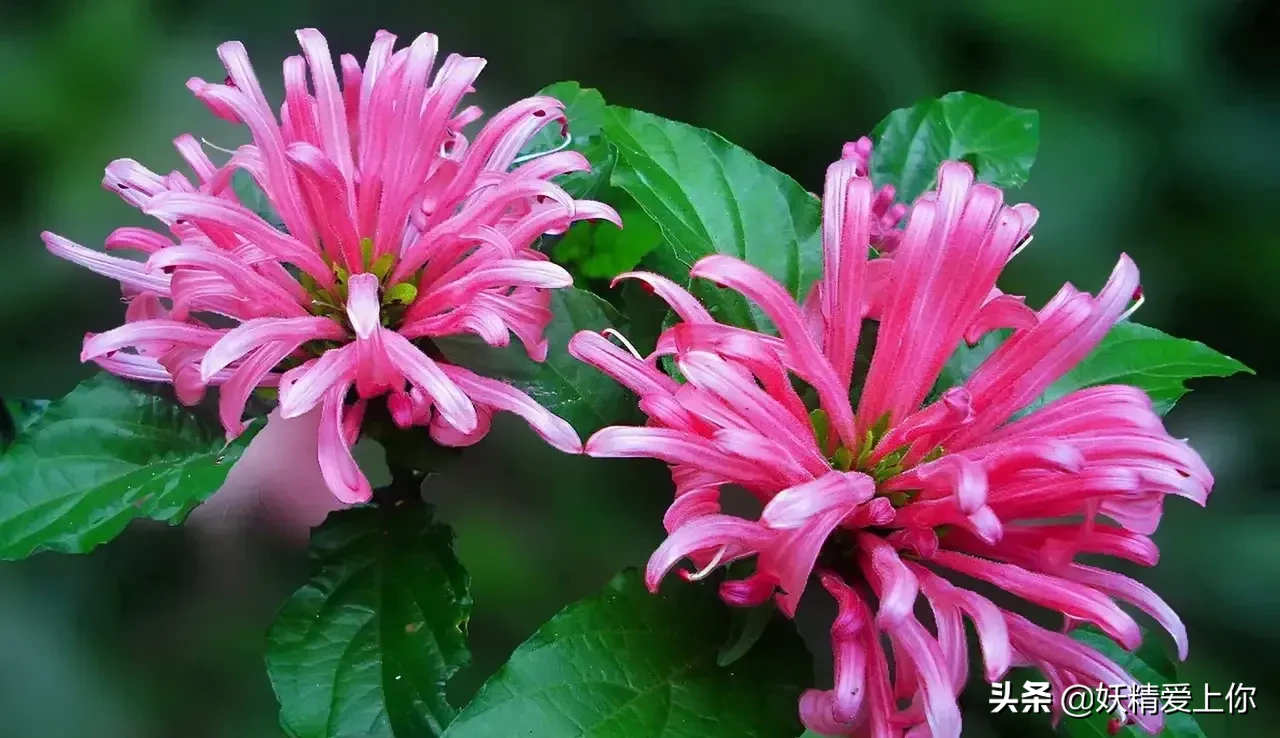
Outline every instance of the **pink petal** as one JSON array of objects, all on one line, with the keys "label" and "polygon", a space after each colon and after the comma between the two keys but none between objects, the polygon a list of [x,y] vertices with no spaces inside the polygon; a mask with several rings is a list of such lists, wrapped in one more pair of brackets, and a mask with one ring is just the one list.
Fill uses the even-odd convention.
[{"label": "pink petal", "polygon": [[302,29],[296,34],[310,67],[318,108],[321,137],[327,156],[337,164],[345,177],[350,177],[354,170],[346,117],[341,93],[327,42],[321,33],[314,29]]},{"label": "pink petal", "polygon": [[991,583],[1029,601],[1061,612],[1073,618],[1092,622],[1127,648],[1134,649],[1141,643],[1141,632],[1135,621],[1108,598],[1092,588],[1076,584],[1063,579],[1029,571],[1017,566],[989,561],[949,551],[939,551],[932,561],[938,565]]},{"label": "pink petal", "polygon": [[1122,256],[1107,284],[1095,299],[1066,287],[1039,313],[1039,322],[1035,327],[1015,333],[998,348],[966,383],[974,397],[975,408],[979,409],[980,419],[960,433],[956,443],[957,448],[1003,424],[1013,413],[1025,407],[1052,383],[1087,356],[1098,344],[1127,307],[1138,288],[1138,271],[1128,256]]},{"label": "pink petal", "polygon": [[582,453],[582,444],[576,432],[570,424],[553,414],[526,394],[512,386],[500,381],[479,376],[463,368],[442,363],[439,369],[476,403],[517,414],[526,420],[534,431],[552,446],[566,453]]},{"label": "pink petal", "polygon": [[104,247],[107,251],[118,249],[130,249],[149,254],[153,253],[161,249],[173,246],[172,240],[168,237],[145,228],[133,227],[120,227],[111,233],[104,242]]},{"label": "pink petal", "polygon": [[937,643],[913,616],[909,615],[890,629],[890,635],[895,645],[908,657],[916,672],[919,686],[923,694],[925,715],[932,735],[936,738],[959,738],[961,734],[961,714],[951,687],[951,682],[943,667],[945,662]]},{"label": "pink petal", "polygon": [[816,446],[811,426],[802,423],[789,412],[784,404],[762,389],[753,376],[730,364],[714,353],[698,350],[681,354],[677,360],[678,366],[690,384],[706,391],[733,409],[752,429],[785,449],[792,459],[813,474],[820,474],[830,467]]},{"label": "pink petal", "polygon": [[741,580],[729,580],[722,582],[718,590],[721,599],[727,604],[737,607],[755,607],[765,604],[775,593],[780,583],[775,576],[766,572],[757,572]]},{"label": "pink petal", "polygon": [[864,572],[874,577],[873,581],[879,582],[880,604],[876,620],[881,628],[892,628],[910,618],[919,592],[919,585],[915,576],[905,565],[890,545],[876,535],[860,533],[857,538],[864,555],[860,559]]},{"label": "pink petal", "polygon": [[942,490],[944,494],[954,495],[958,508],[966,515],[974,513],[987,503],[988,483],[986,474],[981,466],[961,456],[952,454],[915,468],[893,480],[890,489],[913,489],[922,486],[929,491]]},{"label": "pink petal", "polygon": [[81,361],[87,361],[127,347],[144,346],[149,343],[161,343],[197,347],[208,347],[214,345],[224,333],[215,329],[167,319],[156,319],[133,322],[86,339],[81,354]]},{"label": "pink petal", "polygon": [[151,199],[144,208],[145,213],[171,221],[185,218],[228,228],[257,245],[272,256],[295,265],[309,274],[324,286],[333,285],[333,273],[317,252],[292,236],[280,232],[246,208],[223,199],[200,194],[164,193]]},{"label": "pink petal", "polygon": [[295,295],[235,257],[223,252],[198,246],[180,245],[163,249],[151,255],[145,267],[149,270],[190,267],[213,272],[235,287],[235,297],[250,298],[267,306],[274,312],[283,316],[302,316],[308,314]]},{"label": "pink petal", "polygon": [[[774,534],[757,524],[734,516],[724,515],[706,515],[692,520],[671,534],[652,555],[645,570],[645,582],[650,591],[656,592],[662,579],[679,561],[696,553],[714,551],[713,567],[756,553],[768,544]],[[704,575],[709,572],[701,572],[693,576]]]},{"label": "pink petal", "polygon": [[724,479],[750,483],[762,481],[761,471],[747,462],[719,451],[707,440],[688,432],[670,429],[611,426],[597,432],[586,442],[585,451],[588,456],[611,458],[657,458],[672,464],[686,463],[713,473]]},{"label": "pink petal", "polygon": [[783,446],[772,440],[753,431],[733,428],[722,428],[712,432],[710,437],[716,449],[768,470],[770,475],[785,480],[789,484],[801,484],[812,479],[812,474],[797,463]]},{"label": "pink petal", "polygon": [[[268,375],[283,359],[294,351],[296,347],[287,342],[263,343],[231,373],[219,392],[219,411],[220,421],[230,437],[238,436],[245,429],[242,419],[249,397],[254,389],[264,384]],[[200,374],[204,378],[204,364]]]},{"label": "pink petal", "polygon": [[796,529],[802,527],[814,517],[837,508],[846,516],[855,508],[873,497],[875,493],[875,484],[871,478],[858,472],[831,471],[820,478],[785,489],[772,498],[761,513],[760,522],[774,530]]},{"label": "pink petal", "polygon": [[1189,646],[1186,627],[1173,609],[1162,599],[1146,586],[1128,577],[1112,572],[1077,564],[1073,564],[1062,573],[1065,578],[1091,587],[1105,594],[1131,603],[1149,615],[1168,631],[1175,641],[1179,660],[1186,660]]},{"label": "pink petal", "polygon": [[212,107],[231,113],[250,129],[254,143],[259,150],[268,176],[266,190],[273,205],[290,233],[300,238],[312,238],[313,232],[295,180],[284,155],[284,143],[271,108],[254,73],[246,51],[240,42],[228,42],[219,46],[218,53],[234,86],[204,84],[193,89],[197,96]]},{"label": "pink petal", "polygon": [[983,305],[966,330],[964,336],[965,341],[971,345],[977,344],[987,333],[1002,329],[1028,329],[1035,326],[1038,321],[1038,316],[1034,310],[1025,305],[1024,298],[1005,294],[998,294],[990,299]]},{"label": "pink petal", "polygon": [[372,496],[372,490],[367,479],[359,468],[352,454],[343,426],[344,399],[350,387],[350,382],[342,382],[327,390],[322,403],[319,431],[318,458],[322,474],[330,490],[339,501],[348,504],[366,503]]},{"label": "pink petal", "polygon": [[[1015,614],[1005,612],[1013,648],[1028,657],[1032,664],[1052,673],[1066,672],[1072,676],[1074,681],[1087,684],[1124,685],[1140,683],[1107,657],[1067,636],[1044,629]],[[1151,735],[1157,735],[1163,727],[1163,714],[1145,715],[1136,712],[1130,716]]]},{"label": "pink petal", "polygon": [[331,319],[322,317],[305,317],[301,318],[262,318],[250,320],[225,333],[207,352],[201,362],[201,374],[206,380],[229,366],[254,349],[268,343],[281,343],[289,346],[286,356],[305,342],[311,340],[335,340],[343,337],[345,330]]},{"label": "pink petal", "polygon": [[870,612],[859,596],[838,576],[831,572],[821,572],[820,582],[836,601],[838,606],[838,613],[831,627],[832,648],[835,659],[835,681],[831,695],[831,714],[836,722],[847,725],[854,721],[863,702],[868,655],[865,650],[863,640],[864,632],[872,628]]},{"label": "pink petal", "polygon": [[864,281],[866,270],[867,256],[871,248],[869,227],[874,189],[870,180],[859,177],[854,160],[840,160],[827,169],[823,198],[822,235],[824,259],[824,272],[821,284],[822,312],[825,318],[824,350],[843,386],[849,386],[861,325]]},{"label": "pink petal", "polygon": [[919,565],[911,564],[911,568],[918,576],[924,592],[932,600],[938,600],[952,603],[965,613],[974,624],[984,658],[984,673],[989,683],[1002,679],[1012,664],[1012,654],[1006,622],[1000,609],[984,597],[953,585]]},{"label": "pink petal", "polygon": [[335,163],[320,150],[305,142],[290,144],[287,150],[288,159],[294,165],[315,198],[322,205],[316,215],[323,222],[322,237],[332,256],[341,260],[349,272],[358,272],[365,268],[359,235],[356,229],[352,207],[353,198],[347,182]]},{"label": "pink petal", "polygon": [[664,300],[683,321],[691,323],[713,322],[713,318],[695,297],[682,287],[664,277],[648,272],[633,271],[619,274],[611,281],[614,286],[620,281],[626,279],[635,279],[644,283],[659,297]]},{"label": "pink petal", "polygon": [[694,518],[720,513],[719,490],[717,486],[711,486],[685,492],[678,495],[665,514],[663,520],[664,528],[670,533],[679,528]]},{"label": "pink petal", "polygon": [[107,255],[81,246],[47,231],[40,234],[48,250],[54,255],[77,264],[105,277],[118,281],[126,287],[141,291],[153,292],[165,296],[169,295],[170,281],[168,276],[148,274],[141,263]]},{"label": "pink petal", "polygon": [[429,395],[440,418],[463,434],[469,433],[475,429],[478,423],[475,406],[463,391],[449,378],[438,364],[402,336],[391,331],[383,331],[382,336],[387,354],[408,380]]},{"label": "pink petal", "polygon": [[916,202],[901,243],[894,252],[894,288],[881,316],[876,346],[859,407],[861,425],[868,428],[887,413],[894,424],[920,405],[986,299],[1022,231],[1022,221],[1017,211],[1002,207],[1001,191],[987,185],[975,184],[972,170],[965,165],[948,161],[939,168],[937,196]]},{"label": "pink petal", "polygon": [[477,422],[474,430],[464,433],[459,431],[447,422],[442,420],[438,414],[432,416],[429,422],[431,439],[442,445],[453,447],[464,447],[472,445],[481,440],[490,431],[492,412],[488,407],[480,406],[476,408]]},{"label": "pink petal", "polygon": [[348,281],[348,297],[346,307],[347,318],[358,339],[368,339],[380,326],[381,309],[379,297],[380,284],[376,275],[369,273],[352,274]]},{"label": "pink petal", "polygon": [[838,435],[852,445],[857,439],[853,424],[853,418],[847,395],[847,385],[842,384],[831,365],[821,353],[806,329],[804,321],[794,300],[776,281],[759,269],[731,257],[716,255],[701,259],[691,270],[691,276],[709,279],[717,284],[734,289],[755,302],[777,326],[796,365],[795,370],[817,391]]},{"label": "pink petal", "polygon": [[780,531],[778,537],[762,552],[756,570],[772,575],[778,582],[778,587],[783,591],[775,598],[780,610],[789,617],[794,616],[820,552],[835,529],[848,515],[848,507],[834,507],[814,514],[801,526]]},{"label": "pink petal", "polygon": [[642,397],[652,393],[673,393],[677,383],[649,363],[636,358],[598,333],[591,331],[580,331],[569,340],[568,351],[571,356],[602,371],[636,394]]},{"label": "pink petal", "polygon": [[281,417],[287,419],[300,416],[315,407],[332,387],[349,384],[353,381],[356,368],[356,354],[354,345],[349,345],[327,351],[319,357],[287,371],[281,379],[279,405]]},{"label": "pink petal", "polygon": [[501,287],[525,286],[546,289],[568,287],[573,284],[572,276],[560,266],[546,262],[538,262],[522,260],[503,260],[477,269],[461,279],[436,288],[420,298],[405,316],[406,323],[446,307],[455,307],[481,291]]}]

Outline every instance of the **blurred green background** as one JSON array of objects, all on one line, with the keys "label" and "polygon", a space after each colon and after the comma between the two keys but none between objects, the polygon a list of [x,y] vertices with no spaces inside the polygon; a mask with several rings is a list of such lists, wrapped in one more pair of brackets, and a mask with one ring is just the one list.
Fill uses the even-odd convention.
[{"label": "blurred green background", "polygon": [[[1280,255],[1271,226],[1279,213],[1280,97],[1276,95],[1278,4],[1205,0],[878,2],[871,0],[676,0],[425,2],[263,0],[20,0],[0,6],[0,233],[6,267],[0,274],[0,397],[47,397],[62,394],[89,371],[76,363],[80,337],[116,324],[121,310],[115,286],[46,255],[37,234],[47,228],[94,247],[116,226],[144,222],[98,183],[108,160],[131,156],[164,173],[180,163],[168,142],[187,130],[230,148],[244,135],[210,117],[182,86],[188,76],[223,77],[213,48],[224,39],[244,40],[269,91],[279,91],[279,62],[295,50],[293,28],[319,26],[335,50],[363,55],[379,27],[409,38],[424,29],[441,35],[443,48],[489,58],[478,96],[489,111],[561,78],[600,88],[608,100],[717,130],[818,192],[824,166],[891,109],[957,88],[1041,111],[1042,145],[1030,184],[1012,198],[1034,202],[1043,212],[1034,245],[1018,257],[1004,286],[1040,304],[1064,280],[1095,290],[1123,250],[1142,266],[1147,302],[1136,319],[1180,336],[1202,340],[1256,368],[1259,376],[1207,382],[1168,417],[1175,436],[1189,437],[1217,473],[1217,488],[1206,511],[1174,499],[1157,538],[1165,554],[1159,567],[1143,576],[1187,619],[1193,643],[1184,679],[1223,690],[1233,681],[1258,687],[1256,716],[1204,716],[1205,731],[1216,738],[1274,735],[1280,647],[1280,500],[1274,495],[1280,390],[1274,368]],[[0,569],[0,733],[13,738],[277,737],[274,701],[261,666],[264,632],[277,605],[306,577],[305,551],[266,529],[205,535],[137,525],[126,536],[84,558],[44,555]],[[504,438],[529,441],[527,430],[506,424],[455,469],[431,481],[432,495],[459,533],[459,552],[474,576],[476,662],[451,685],[464,697],[534,628],[567,602],[593,590],[623,565],[640,563],[661,536],[660,512],[668,500],[661,467],[560,458],[529,442],[515,456]],[[975,717],[965,735],[991,734]]]}]

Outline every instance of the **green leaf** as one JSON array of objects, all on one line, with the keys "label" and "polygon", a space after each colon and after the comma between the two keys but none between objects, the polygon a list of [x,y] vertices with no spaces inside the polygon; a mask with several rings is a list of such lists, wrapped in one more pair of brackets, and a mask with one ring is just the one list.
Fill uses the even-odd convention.
[{"label": "green leaf", "polygon": [[583,438],[600,428],[633,417],[635,401],[625,389],[596,369],[571,357],[567,351],[568,340],[580,330],[599,331],[611,326],[623,330],[618,314],[607,302],[589,292],[573,288],[553,290],[550,308],[554,316],[545,333],[549,346],[547,359],[540,363],[531,360],[517,341],[502,349],[492,348],[473,336],[449,337],[432,341],[448,360],[488,377],[503,379],[525,392],[550,411],[572,424]]},{"label": "green leaf", "polygon": [[87,380],[25,424],[6,453],[0,457],[0,559],[20,559],[42,549],[81,554],[119,534],[131,519],[144,517],[177,525],[198,504],[217,490],[260,426],[258,422],[228,446],[221,427],[167,398],[145,392],[103,373]]},{"label": "green leaf", "polygon": [[[819,201],[796,182],[715,133],[639,111],[611,106],[605,120],[605,133],[620,153],[611,183],[629,193],[658,226],[666,240],[645,262],[678,283],[690,285],[689,270],[697,260],[712,254],[726,254],[741,258],[769,273],[797,297],[803,297],[822,271]],[[752,328],[770,328],[763,314],[739,295],[699,280],[691,289],[720,321]]]},{"label": "green leaf", "polygon": [[[616,155],[601,131],[607,106],[603,97],[596,89],[581,87],[575,80],[554,83],[540,91],[539,95],[554,97],[564,103],[571,141],[566,148],[583,154],[592,166],[591,172],[577,172],[565,175],[557,180],[569,195],[578,199],[595,197],[608,178]],[[530,141],[521,153],[521,157],[528,157],[562,148],[565,141],[560,126],[549,124],[539,131]]]},{"label": "green leaf", "polygon": [[268,673],[281,705],[281,724],[296,738],[421,738],[439,736],[456,713],[444,698],[447,679],[470,660],[465,631],[472,604],[467,573],[453,553],[451,528],[433,519],[433,508],[411,493],[396,504],[360,507],[333,513],[312,535],[311,553],[314,569],[312,579],[285,603],[270,631],[267,658]]},{"label": "green leaf", "polygon": [[7,450],[17,437],[33,424],[44,412],[51,403],[47,400],[6,400],[0,399],[0,452]]},{"label": "green leaf", "polygon": [[750,653],[727,669],[716,665],[717,650],[729,623],[729,611],[710,588],[681,583],[656,596],[647,592],[637,571],[627,571],[615,578],[601,593],[571,605],[538,630],[486,684],[445,733],[446,738],[492,738],[496,736],[610,738],[795,738],[801,731],[795,704],[802,690],[812,679],[810,660],[803,643],[789,623],[779,616]]},{"label": "green leaf", "polygon": [[732,608],[731,613],[730,637],[717,654],[717,664],[722,667],[730,666],[745,656],[764,634],[776,614],[776,609],[772,601],[763,605],[747,608]]},{"label": "green leaf", "polygon": [[6,401],[0,400],[0,451],[5,450],[17,435],[17,422],[10,401]]},{"label": "green leaf", "polygon": [[1026,182],[1035,159],[1039,141],[1039,118],[1037,111],[1015,108],[969,92],[954,92],[937,99],[925,100],[911,107],[893,111],[873,130],[876,146],[872,162],[872,178],[878,184],[895,184],[899,201],[910,202],[930,187],[939,165],[946,160],[963,160],[974,166],[979,180],[1004,187],[1018,187]]},{"label": "green leaf", "polygon": [[264,191],[247,171],[239,170],[232,175],[232,190],[242,205],[250,210],[277,229],[283,232],[288,231]]},{"label": "green leaf", "polygon": [[1106,384],[1124,384],[1136,386],[1146,391],[1161,414],[1168,412],[1188,390],[1186,380],[1202,377],[1225,377],[1241,372],[1254,373],[1247,366],[1196,341],[1172,337],[1154,328],[1130,322],[1122,322],[1113,327],[1096,349],[1078,365],[1048,388],[1041,402],[1048,402],[1081,388]]},{"label": "green leaf", "polygon": [[[1163,684],[1174,683],[1175,675],[1163,673],[1143,659],[1143,655],[1153,653],[1151,649],[1152,641],[1144,639],[1144,645],[1136,652],[1126,651],[1104,634],[1091,627],[1083,627],[1071,632],[1073,638],[1101,653],[1127,671],[1139,685],[1154,685],[1158,690]],[[1062,728],[1066,734],[1075,738],[1109,738],[1115,734],[1123,738],[1150,738],[1147,733],[1133,726],[1125,727],[1117,733],[1110,733],[1107,728],[1110,714],[1095,714],[1085,718],[1064,717]],[[1194,716],[1188,713],[1177,712],[1165,715],[1165,727],[1157,738],[1206,738]],[[1153,644],[1161,658],[1166,659],[1157,642]],[[1196,705],[1190,703],[1188,710]]]},{"label": "green leaf", "polygon": [[556,262],[574,267],[576,272],[588,278],[608,280],[637,266],[646,255],[662,244],[662,231],[624,192],[609,200],[621,202],[615,206],[624,224],[622,230],[606,221],[578,222],[553,246],[552,255]]},{"label": "green leaf", "polygon": [[0,451],[5,450],[14,439],[34,422],[47,408],[51,402],[47,400],[6,400],[0,399]]},{"label": "green leaf", "polygon": [[[1078,389],[1107,384],[1126,384],[1141,388],[1150,396],[1158,413],[1167,413],[1188,390],[1184,382],[1201,377],[1225,377],[1241,372],[1254,373],[1247,366],[1198,342],[1170,336],[1154,328],[1130,322],[1121,322],[1114,326],[1090,355],[1054,383],[1027,410],[1031,410]],[[990,334],[973,348],[962,344],[948,361],[935,388],[935,392],[963,383],[1008,336],[1007,330]]]}]

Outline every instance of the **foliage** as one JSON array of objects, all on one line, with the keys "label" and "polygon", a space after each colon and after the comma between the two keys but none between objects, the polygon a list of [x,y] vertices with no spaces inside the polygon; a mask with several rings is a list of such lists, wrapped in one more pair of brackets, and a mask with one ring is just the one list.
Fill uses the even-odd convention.
[{"label": "foliage", "polygon": [[[801,732],[794,703],[813,678],[810,655],[793,627],[771,606],[731,613],[705,584],[678,583],[651,595],[633,570],[621,574],[599,592],[569,606],[536,631],[468,703],[451,703],[445,686],[472,659],[467,630],[473,606],[468,573],[453,551],[454,532],[421,497],[422,476],[467,453],[432,446],[419,431],[400,433],[381,408],[373,408],[366,429],[382,445],[396,480],[368,505],[336,512],[312,534],[312,577],[283,606],[270,632],[266,666],[281,706],[280,723],[295,738],[526,736],[792,738]],[[572,270],[580,287],[553,293],[546,362],[533,362],[521,345],[495,347],[473,338],[434,339],[431,350],[451,362],[511,383],[586,436],[603,427],[636,419],[635,399],[611,380],[569,356],[567,342],[577,331],[614,329],[650,337],[663,315],[633,293],[605,294],[604,282],[641,264],[685,285],[725,324],[772,331],[762,312],[735,293],[690,280],[691,265],[712,254],[736,255],[773,276],[796,298],[805,298],[822,270],[821,203],[797,181],[714,132],[607,102],[597,90],[566,81],[542,90],[565,104],[566,128],[546,126],[521,153],[516,163],[563,147],[580,153],[593,167],[558,181],[573,197],[601,199],[619,210],[626,227],[586,222],[544,240],[544,253]],[[115,537],[135,517],[175,523],[218,489],[262,422],[229,444],[202,408],[183,408],[157,388],[133,386],[101,374],[51,404],[4,401],[0,412],[0,558],[15,559],[43,550],[81,554]],[[928,187],[943,159],[967,160],[981,180],[1012,189],[1026,182],[1039,147],[1039,114],[969,93],[954,93],[890,113],[874,130],[873,180],[896,186],[900,200],[911,201]],[[1164,413],[1185,394],[1187,380],[1250,370],[1202,344],[1122,321],[1080,365],[1053,383],[1033,407],[1084,387],[1118,382],[1142,388]],[[1080,629],[1075,636],[1151,684],[1174,678],[1158,651],[1124,652],[1099,633]],[[934,391],[962,384],[1008,336],[1000,331],[953,354]],[[274,221],[260,190],[244,171],[233,182],[245,205]],[[1102,735],[1107,723],[1091,719],[1066,722],[1070,736]],[[1166,736],[1204,736],[1192,719],[1171,716]]]}]

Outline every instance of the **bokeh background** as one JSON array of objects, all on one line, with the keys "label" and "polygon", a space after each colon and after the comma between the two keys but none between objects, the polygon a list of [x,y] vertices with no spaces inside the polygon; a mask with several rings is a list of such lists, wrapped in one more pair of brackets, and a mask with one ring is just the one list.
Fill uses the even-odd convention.
[{"label": "bokeh background", "polygon": [[[1074,2],[873,0],[674,0],[423,2],[300,0],[7,0],[0,8],[0,348],[0,397],[60,396],[89,371],[76,363],[80,337],[115,324],[122,309],[114,286],[46,255],[37,235],[44,228],[96,247],[115,226],[142,221],[99,185],[103,166],[115,157],[132,157],[163,173],[180,164],[168,141],[188,130],[230,149],[244,135],[209,117],[182,85],[189,76],[223,77],[213,47],[227,38],[244,40],[269,91],[279,91],[279,62],[295,50],[293,28],[319,26],[336,50],[363,54],[378,27],[409,37],[424,29],[441,35],[443,48],[489,58],[478,96],[489,111],[560,79],[576,79],[615,102],[717,130],[819,192],[824,165],[892,108],[959,88],[1041,111],[1042,145],[1030,184],[1015,195],[1042,209],[1035,244],[1017,259],[1004,286],[1040,304],[1064,280],[1095,290],[1123,250],[1142,266],[1148,300],[1137,319],[1179,336],[1202,340],[1256,368],[1257,376],[1205,382],[1168,417],[1175,436],[1189,437],[1213,467],[1219,481],[1207,511],[1175,499],[1157,538],[1165,553],[1160,566],[1144,576],[1189,622],[1193,653],[1182,674],[1221,691],[1234,681],[1257,686],[1257,715],[1203,717],[1213,738],[1273,736],[1279,709],[1280,518],[1276,352],[1280,135],[1279,5],[1261,0],[1078,0]],[[0,733],[13,738],[279,737],[274,702],[260,660],[274,608],[306,577],[305,553],[294,538],[265,526],[210,526],[190,531],[143,525],[85,558],[44,554],[0,569]],[[597,588],[620,567],[641,562],[661,534],[659,513],[667,501],[660,467],[557,458],[508,425],[447,474],[431,480],[431,495],[458,530],[460,555],[473,574],[475,663],[450,685],[464,698],[531,632],[564,604]],[[994,734],[974,718],[966,734]]]}]

